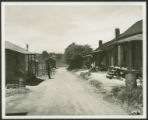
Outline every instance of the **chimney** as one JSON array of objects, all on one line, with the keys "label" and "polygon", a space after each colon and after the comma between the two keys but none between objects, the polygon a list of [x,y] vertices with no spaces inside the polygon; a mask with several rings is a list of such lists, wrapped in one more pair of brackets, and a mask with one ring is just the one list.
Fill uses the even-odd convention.
[{"label": "chimney", "polygon": [[102,45],[102,40],[99,40],[99,47],[103,46]]},{"label": "chimney", "polygon": [[120,29],[118,28],[116,28],[115,31],[115,38],[117,39],[119,37],[120,33]]},{"label": "chimney", "polygon": [[26,43],[26,49],[28,52],[29,47],[28,43],[27,45]]}]

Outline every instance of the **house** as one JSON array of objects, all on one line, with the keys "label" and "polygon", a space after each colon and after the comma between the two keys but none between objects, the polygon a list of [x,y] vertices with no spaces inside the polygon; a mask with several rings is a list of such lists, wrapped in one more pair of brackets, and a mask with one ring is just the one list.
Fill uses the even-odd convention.
[{"label": "house", "polygon": [[100,41],[99,39],[99,47],[91,53],[93,56],[93,60],[95,64],[95,66],[96,66],[98,70],[106,70],[104,71],[108,70],[109,64],[110,64],[109,59],[109,50],[110,50],[108,46],[115,40],[112,40],[103,44],[101,39]]},{"label": "house", "polygon": [[110,68],[116,70],[120,75],[120,72],[127,73],[130,71],[134,72],[136,74],[141,76],[142,74],[142,53],[143,55],[142,48],[142,39],[143,41],[142,34],[142,19],[134,24],[128,29],[124,32],[125,33],[120,34],[120,30],[118,29],[116,29],[116,36],[114,40],[109,46],[109,57],[110,65],[109,63]]},{"label": "house", "polygon": [[115,40],[112,40],[103,44],[102,41],[103,40],[99,40],[99,47],[89,54],[84,56],[83,57],[83,64],[84,64],[89,67],[86,68],[90,68],[92,63],[93,64],[94,64],[97,69],[98,70],[105,71],[103,70],[107,71],[109,66],[109,48],[108,46]]},{"label": "house", "polygon": [[5,64],[6,68],[5,70],[6,72],[6,84],[19,84],[19,79],[22,78],[23,80],[24,86],[26,81],[30,76],[38,74],[37,73],[37,66],[36,55],[34,53],[30,52],[29,51],[14,44],[8,41],[5,41],[5,56],[6,66]]},{"label": "house", "polygon": [[87,68],[87,69],[91,68],[91,65],[93,61],[93,56],[91,54],[87,54],[89,55],[82,56],[83,61],[82,65],[83,63],[83,68]]},{"label": "house", "polygon": [[[140,20],[127,29],[126,31],[121,34],[120,33],[120,29],[116,28],[115,31],[115,38],[105,43],[102,43],[102,40],[99,40],[99,47],[93,51],[93,52],[88,55],[83,57],[86,62],[88,59],[89,61],[89,64],[94,63],[96,68],[100,70],[109,70],[107,77],[111,78],[114,76],[121,76],[125,77],[125,75],[131,71],[135,73],[137,77],[138,76],[142,76],[142,39],[143,41],[142,34],[142,20]],[[91,58],[93,60],[90,60],[89,59]]]}]

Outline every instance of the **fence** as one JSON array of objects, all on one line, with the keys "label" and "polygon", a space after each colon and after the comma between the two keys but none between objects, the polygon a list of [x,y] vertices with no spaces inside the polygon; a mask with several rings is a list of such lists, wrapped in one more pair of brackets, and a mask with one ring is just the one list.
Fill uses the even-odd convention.
[{"label": "fence", "polygon": [[47,75],[47,73],[46,64],[42,63],[39,63],[38,65],[38,69],[37,73],[39,73],[36,75],[40,76],[43,75]]}]

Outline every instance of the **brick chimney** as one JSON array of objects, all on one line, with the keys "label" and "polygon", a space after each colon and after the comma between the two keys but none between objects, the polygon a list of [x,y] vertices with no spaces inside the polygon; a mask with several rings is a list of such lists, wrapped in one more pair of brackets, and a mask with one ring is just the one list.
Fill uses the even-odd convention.
[{"label": "brick chimney", "polygon": [[117,39],[119,37],[120,33],[120,29],[118,28],[116,28],[115,31],[115,38]]},{"label": "brick chimney", "polygon": [[103,46],[102,45],[102,40],[99,40],[99,47]]},{"label": "brick chimney", "polygon": [[29,47],[28,43],[27,45],[26,43],[26,49],[28,52]]}]

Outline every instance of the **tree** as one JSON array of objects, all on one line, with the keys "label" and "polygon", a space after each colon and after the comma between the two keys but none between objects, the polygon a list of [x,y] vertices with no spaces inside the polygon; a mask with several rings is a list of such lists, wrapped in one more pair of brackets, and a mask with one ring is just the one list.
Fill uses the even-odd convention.
[{"label": "tree", "polygon": [[43,58],[45,58],[49,56],[47,51],[43,51],[42,54],[41,54]]},{"label": "tree", "polygon": [[83,62],[82,57],[83,56],[90,53],[91,51],[92,53],[92,47],[91,49],[89,45],[78,45],[74,43],[73,43],[69,45],[65,50],[64,54],[66,63],[69,64],[69,69],[80,68],[82,67],[82,60]]},{"label": "tree", "polygon": [[42,61],[49,57],[48,53],[45,49],[39,56],[39,61]]}]

